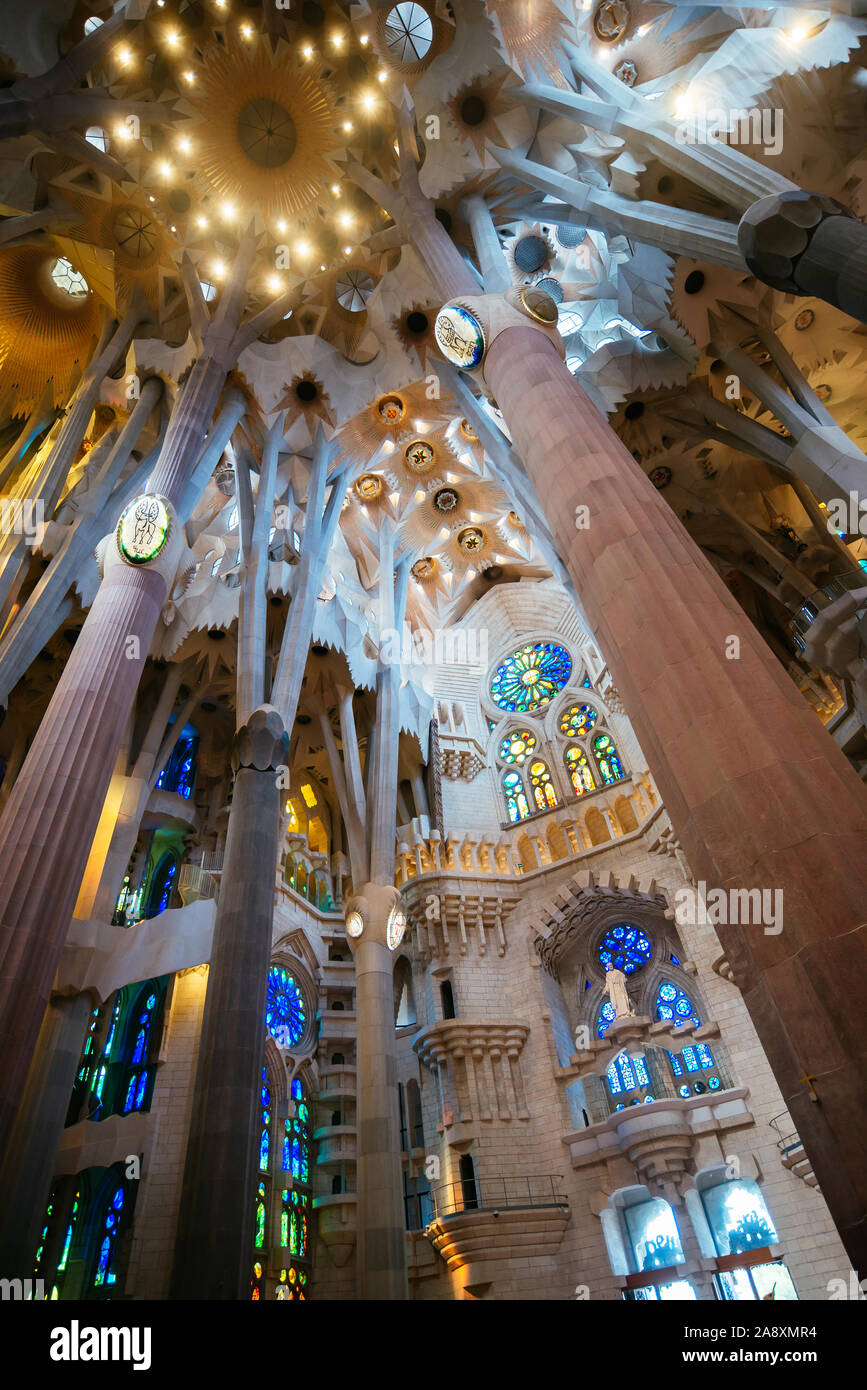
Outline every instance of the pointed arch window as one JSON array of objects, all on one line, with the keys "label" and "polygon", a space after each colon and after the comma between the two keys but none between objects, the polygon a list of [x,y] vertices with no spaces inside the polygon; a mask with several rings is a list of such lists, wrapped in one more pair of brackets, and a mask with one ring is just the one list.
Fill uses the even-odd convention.
[{"label": "pointed arch window", "polygon": [[596,789],[596,783],[586,753],[578,745],[571,745],[565,750],[564,757],[566,767],[570,777],[575,794],[579,796]]},{"label": "pointed arch window", "polygon": [[187,799],[191,797],[196,775],[195,762],[198,743],[198,734],[188,726],[180,735],[165,766],[160,773],[156,783],[157,788],[173,792]]},{"label": "pointed arch window", "polygon": [[623,779],[625,775],[624,769],[613,741],[609,734],[598,734],[593,743],[593,749],[602,779],[607,784]]},{"label": "pointed arch window", "polygon": [[529,816],[530,810],[521,776],[517,771],[512,771],[505,774],[502,781],[508,817],[511,822],[515,823]]},{"label": "pointed arch window", "polygon": [[120,1185],[114,1191],[109,1201],[102,1223],[102,1239],[99,1246],[97,1265],[93,1280],[94,1286],[111,1286],[117,1283],[116,1259],[121,1220],[125,1199],[124,1187]]},{"label": "pointed arch window", "polygon": [[[640,1054],[630,1057],[624,1050],[610,1063],[606,1071],[606,1077],[610,1094],[615,1098],[651,1086],[644,1056]],[[647,1096],[645,1100],[652,1100],[653,1096]]]},{"label": "pointed arch window", "polygon": [[544,761],[538,759],[529,764],[529,775],[533,798],[536,808],[540,810],[556,807],[558,803],[557,795],[547,766]]},{"label": "pointed arch window", "polygon": [[692,1002],[683,990],[679,988],[669,981],[664,981],[658,991],[655,1007],[657,1019],[661,1021],[673,1020],[678,1024],[693,1022],[699,1027],[701,1022],[696,1012]]}]

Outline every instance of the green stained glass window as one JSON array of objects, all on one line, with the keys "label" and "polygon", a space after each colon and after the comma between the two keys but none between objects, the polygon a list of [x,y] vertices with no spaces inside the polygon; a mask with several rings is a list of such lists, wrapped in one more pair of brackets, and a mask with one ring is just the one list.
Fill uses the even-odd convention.
[{"label": "green stained glass window", "polygon": [[611,783],[621,779],[626,775],[612,739],[606,734],[600,734],[594,740],[593,747],[601,775],[605,783]]},{"label": "green stained glass window", "polygon": [[497,667],[491,685],[491,694],[494,701],[502,710],[522,713],[544,708],[567,683],[572,669],[572,660],[565,648],[555,643],[537,642],[516,650]]}]

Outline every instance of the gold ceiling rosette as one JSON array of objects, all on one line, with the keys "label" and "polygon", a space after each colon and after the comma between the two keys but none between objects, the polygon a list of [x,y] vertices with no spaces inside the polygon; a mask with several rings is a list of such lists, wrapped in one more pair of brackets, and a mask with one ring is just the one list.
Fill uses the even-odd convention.
[{"label": "gold ceiling rosette", "polygon": [[55,285],[50,275],[58,253],[43,246],[23,245],[0,251],[0,378],[3,396],[14,396],[16,415],[32,412],[42,397],[47,382],[51,383],[51,404],[57,406],[67,402],[75,370],[86,362],[101,324],[98,304],[92,292],[73,297]]},{"label": "gold ceiling rosette", "polygon": [[332,158],[343,146],[335,134],[339,114],[327,83],[285,43],[279,42],[271,52],[263,46],[247,50],[230,37],[225,48],[215,44],[206,48],[196,74],[195,93],[186,98],[194,120],[185,128],[194,143],[197,170],[219,197],[237,206],[241,218],[258,214],[266,223],[278,218],[302,220],[311,212],[325,185],[342,177]]}]

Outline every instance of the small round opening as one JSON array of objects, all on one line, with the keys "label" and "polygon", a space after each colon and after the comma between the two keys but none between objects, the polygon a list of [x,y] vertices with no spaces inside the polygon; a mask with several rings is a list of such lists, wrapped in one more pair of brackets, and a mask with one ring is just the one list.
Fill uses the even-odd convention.
[{"label": "small round opening", "polygon": [[215,628],[209,629],[207,634],[210,639],[216,642],[224,640],[227,634],[222,630]]},{"label": "small round opening", "polygon": [[321,644],[314,644],[311,648],[312,653],[318,657],[322,658],[328,654],[328,647]]},{"label": "small round opening", "polygon": [[428,329],[429,325],[429,320],[426,314],[417,310],[409,313],[406,320],[406,324],[407,328],[411,333],[420,335],[425,333]]},{"label": "small round opening", "polygon": [[314,381],[302,380],[296,385],[295,390],[296,395],[299,400],[305,403],[309,403],[316,399],[318,394],[318,389]]},{"label": "small round opening", "polygon": [[624,411],[625,418],[629,420],[634,420],[639,418],[643,415],[645,408],[644,402],[639,401],[628,403]]},{"label": "small round opening", "polygon": [[471,94],[462,101],[460,108],[460,116],[462,121],[466,126],[473,127],[480,125],[485,120],[487,113],[487,107],[484,98],[477,94]]},{"label": "small round opening", "polygon": [[698,293],[703,287],[705,283],[705,276],[703,271],[696,270],[689,273],[684,282],[684,289],[686,293],[692,295]]}]

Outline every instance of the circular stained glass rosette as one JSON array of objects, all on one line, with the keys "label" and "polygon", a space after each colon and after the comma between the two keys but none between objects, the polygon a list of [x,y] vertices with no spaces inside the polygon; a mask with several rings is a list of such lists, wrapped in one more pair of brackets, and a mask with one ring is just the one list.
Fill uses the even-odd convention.
[{"label": "circular stained glass rosette", "polygon": [[272,966],[269,972],[266,1000],[265,1020],[268,1031],[278,1044],[285,1046],[296,1046],[305,1032],[306,1018],[303,995],[294,978],[282,967]]},{"label": "circular stained glass rosette", "polygon": [[388,919],[386,931],[387,943],[390,950],[395,950],[403,938],[406,926],[406,914],[402,909],[395,907],[391,912]]},{"label": "circular stained glass rosette", "polygon": [[621,971],[628,976],[644,968],[652,957],[652,945],[646,934],[638,928],[624,924],[618,924],[607,931],[603,937],[598,949],[599,959],[604,971],[610,967]]},{"label": "circular stained glass rosette", "polygon": [[473,369],[479,365],[487,347],[483,327],[475,315],[461,305],[451,304],[443,307],[438,314],[435,325],[435,338],[442,354],[451,363],[463,369]]},{"label": "circular stained glass rosette", "polygon": [[164,500],[156,494],[146,494],[134,500],[123,512],[117,527],[116,540],[119,552],[127,562],[136,565],[145,564],[156,558],[162,551],[168,539],[171,523],[169,513]]},{"label": "circular stained glass rosette", "polygon": [[361,914],[357,911],[351,911],[346,918],[346,934],[352,938],[359,938],[364,929],[364,920]]},{"label": "circular stained glass rosette", "polygon": [[691,1020],[700,1026],[700,1020],[695,1013],[692,1002],[686,994],[671,983],[666,982],[660,987],[657,1000],[657,1018],[663,1021],[673,1020],[677,1025]]},{"label": "circular stained glass rosette", "polygon": [[584,735],[592,729],[597,719],[597,711],[587,704],[570,706],[562,715],[559,722],[559,728],[562,733],[571,736]]},{"label": "circular stained glass rosette", "polygon": [[434,449],[426,441],[416,440],[407,447],[404,454],[406,465],[413,471],[419,473],[426,472],[432,467],[435,460]]},{"label": "circular stained glass rosette", "polygon": [[538,642],[526,646],[514,652],[497,667],[491,685],[491,696],[498,707],[511,712],[526,712],[544,708],[568,682],[572,669],[572,660],[565,648],[558,644]]},{"label": "circular stained glass rosette", "polygon": [[522,764],[533,751],[536,745],[536,737],[528,730],[519,730],[507,734],[502,740],[499,746],[499,757],[504,762],[512,764]]}]

